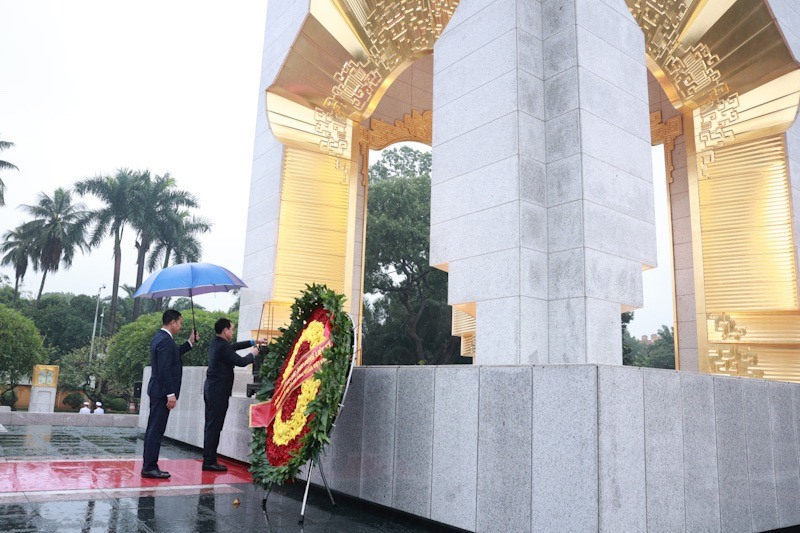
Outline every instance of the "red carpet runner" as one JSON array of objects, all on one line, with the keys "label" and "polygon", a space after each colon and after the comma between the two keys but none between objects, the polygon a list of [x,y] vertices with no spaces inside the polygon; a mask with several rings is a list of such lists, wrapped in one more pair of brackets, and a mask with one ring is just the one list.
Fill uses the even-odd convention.
[{"label": "red carpet runner", "polygon": [[124,489],[179,488],[188,489],[193,487],[252,483],[252,478],[246,466],[237,463],[223,462],[229,470],[223,473],[201,471],[202,460],[196,459],[161,459],[158,464],[161,469],[170,472],[171,478],[166,480],[148,479],[140,477],[142,460],[76,459],[74,460],[28,461],[12,461],[0,462],[0,500],[11,493],[28,492]]}]

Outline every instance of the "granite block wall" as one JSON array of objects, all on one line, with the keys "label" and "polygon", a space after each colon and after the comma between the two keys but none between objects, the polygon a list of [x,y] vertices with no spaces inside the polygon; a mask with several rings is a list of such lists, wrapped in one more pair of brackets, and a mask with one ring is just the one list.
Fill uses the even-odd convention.
[{"label": "granite block wall", "polygon": [[[797,441],[800,418],[800,385],[654,369],[596,365],[508,366],[475,366],[403,367],[356,367],[343,410],[321,459],[330,489],[470,531],[603,531],[761,531],[800,524],[800,448]],[[202,447],[201,378],[205,369],[188,367],[179,404],[170,417],[166,436]],[[246,413],[252,399],[232,398],[219,453],[246,462],[250,439]],[[146,425],[148,403],[145,395],[139,427]],[[323,484],[315,469],[311,482]]]}]

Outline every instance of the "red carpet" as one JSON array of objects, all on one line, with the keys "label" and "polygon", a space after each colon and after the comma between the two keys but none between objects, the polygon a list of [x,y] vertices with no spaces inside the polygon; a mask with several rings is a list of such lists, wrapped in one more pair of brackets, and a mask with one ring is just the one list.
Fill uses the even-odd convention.
[{"label": "red carpet", "polygon": [[132,489],[167,487],[185,487],[224,484],[252,483],[252,476],[244,465],[222,461],[230,469],[225,473],[206,472],[201,470],[202,461],[198,459],[159,459],[159,467],[171,473],[171,478],[166,480],[146,479],[140,476],[142,460],[77,460],[29,461],[14,461],[0,462],[0,494],[33,491],[60,491],[127,488]]}]

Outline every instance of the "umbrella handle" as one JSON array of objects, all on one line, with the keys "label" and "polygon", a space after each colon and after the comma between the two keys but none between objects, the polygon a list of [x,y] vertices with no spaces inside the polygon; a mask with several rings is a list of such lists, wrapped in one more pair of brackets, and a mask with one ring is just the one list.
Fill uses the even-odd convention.
[{"label": "umbrella handle", "polygon": [[190,303],[192,315],[192,321],[193,331],[195,334],[195,343],[197,340],[197,332],[196,328],[194,312],[193,306],[193,302],[192,291],[190,287],[189,291],[190,299]]}]

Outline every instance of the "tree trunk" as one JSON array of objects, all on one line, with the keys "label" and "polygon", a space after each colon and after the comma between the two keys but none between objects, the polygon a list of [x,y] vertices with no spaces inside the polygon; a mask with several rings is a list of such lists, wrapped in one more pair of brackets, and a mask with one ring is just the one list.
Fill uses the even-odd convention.
[{"label": "tree trunk", "polygon": [[43,275],[36,301],[36,306],[38,307],[43,291],[44,286],[47,273],[47,269],[43,270]]},{"label": "tree trunk", "polygon": [[19,292],[18,288],[20,279],[21,278],[17,277],[15,278],[14,297],[14,301],[16,301],[18,300]]},{"label": "tree trunk", "polygon": [[426,360],[422,340],[418,335],[416,331],[416,327],[426,307],[426,301],[425,300],[417,311],[417,312],[410,316],[406,322],[406,333],[411,339],[415,346],[415,349],[418,361]]},{"label": "tree trunk", "polygon": [[[143,278],[146,254],[150,246],[149,241],[144,235],[137,244],[137,274],[135,287],[138,289],[141,286]],[[134,321],[141,315],[142,298],[140,297],[134,299],[132,320]]]},{"label": "tree trunk", "polygon": [[116,314],[120,273],[121,269],[121,248],[120,243],[121,239],[121,235],[115,238],[114,253],[114,270],[112,288],[112,296],[110,306],[109,328],[108,333],[109,337],[113,336],[115,329]]},{"label": "tree trunk", "polygon": [[[169,265],[169,258],[171,254],[171,247],[167,247],[165,251],[165,257],[164,262],[162,268],[167,268]],[[164,298],[159,298],[155,300],[155,311],[161,311],[162,309]]]}]

